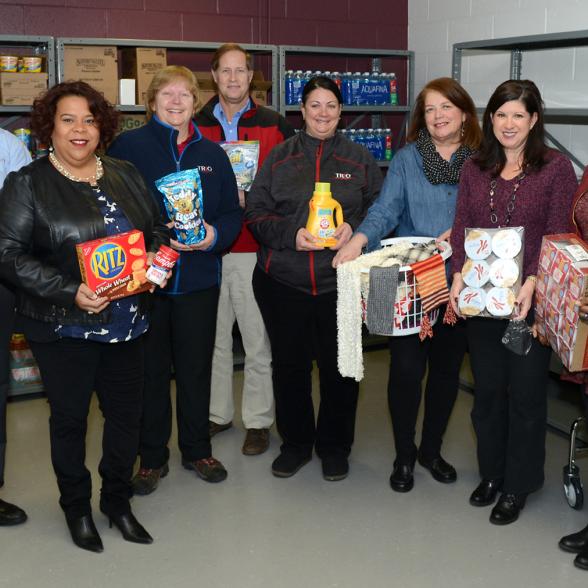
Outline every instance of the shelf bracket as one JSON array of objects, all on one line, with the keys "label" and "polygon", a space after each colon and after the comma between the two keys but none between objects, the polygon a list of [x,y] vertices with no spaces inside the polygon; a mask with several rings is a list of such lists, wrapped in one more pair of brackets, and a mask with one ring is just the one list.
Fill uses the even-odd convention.
[{"label": "shelf bracket", "polygon": [[514,49],[511,51],[510,70],[510,78],[516,80],[520,80],[522,72],[522,51],[519,49]]},{"label": "shelf bracket", "polygon": [[569,157],[581,170],[585,170],[585,164],[583,163],[555,138],[552,134],[545,130],[545,136],[552,144],[554,146],[560,151]]}]

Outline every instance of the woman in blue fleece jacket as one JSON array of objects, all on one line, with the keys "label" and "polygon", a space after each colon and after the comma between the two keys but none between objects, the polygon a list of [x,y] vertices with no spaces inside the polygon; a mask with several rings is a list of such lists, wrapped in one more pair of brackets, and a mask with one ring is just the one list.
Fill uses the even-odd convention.
[{"label": "woman in blue fleece jacket", "polygon": [[226,478],[227,472],[219,461],[212,457],[208,425],[212,355],[214,343],[222,254],[237,236],[241,226],[241,215],[235,178],[228,158],[220,146],[202,137],[192,118],[200,103],[198,85],[191,71],[182,66],[168,66],[157,73],[148,89],[146,100],[148,123],[143,127],[121,134],[109,149],[109,155],[130,161],[140,170],[164,214],[166,205],[154,182],[174,172],[196,169],[201,179],[203,200],[203,215],[206,237],[197,245],[185,245],[173,240],[171,245],[181,253],[172,278],[160,295],[154,297],[150,329],[146,336],[145,386],[140,451],[141,460],[140,469],[133,479],[134,494],[149,494],[156,489],[160,479],[168,473],[169,450],[167,446],[171,433],[172,414],[170,392],[171,365],[174,365],[177,399],[178,442],[184,467],[195,471],[198,476],[209,482],[220,482]]}]

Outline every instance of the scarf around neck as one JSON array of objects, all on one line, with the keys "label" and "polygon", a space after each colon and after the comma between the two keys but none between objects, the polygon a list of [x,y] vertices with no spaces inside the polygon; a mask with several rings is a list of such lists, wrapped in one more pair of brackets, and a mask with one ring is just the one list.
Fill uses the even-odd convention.
[{"label": "scarf around neck", "polygon": [[421,129],[418,134],[416,146],[423,159],[423,167],[426,178],[432,185],[445,184],[458,184],[461,170],[464,163],[473,153],[473,149],[465,145],[461,145],[455,152],[450,161],[444,160],[437,151],[428,131],[425,129]]}]

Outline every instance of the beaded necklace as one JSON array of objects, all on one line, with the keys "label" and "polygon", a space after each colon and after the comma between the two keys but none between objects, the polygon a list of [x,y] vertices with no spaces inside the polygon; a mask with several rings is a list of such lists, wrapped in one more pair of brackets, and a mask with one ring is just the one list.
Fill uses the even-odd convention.
[{"label": "beaded necklace", "polygon": [[96,162],[96,170],[95,174],[84,178],[76,176],[69,172],[58,159],[53,152],[50,152],[49,159],[55,168],[64,176],[72,181],[77,182],[88,183],[92,186],[96,186],[99,179],[103,177],[104,173],[102,161],[97,155],[94,155]]},{"label": "beaded necklace", "polygon": [[[506,208],[507,213],[505,219],[504,224],[498,226],[509,226],[512,214],[515,208],[516,194],[522,182],[526,176],[526,172],[523,172],[515,178],[515,182],[513,187],[513,191]],[[490,213],[490,219],[493,225],[498,224],[498,215],[495,208],[494,197],[497,184],[497,179],[495,178],[490,181],[489,201]]]}]

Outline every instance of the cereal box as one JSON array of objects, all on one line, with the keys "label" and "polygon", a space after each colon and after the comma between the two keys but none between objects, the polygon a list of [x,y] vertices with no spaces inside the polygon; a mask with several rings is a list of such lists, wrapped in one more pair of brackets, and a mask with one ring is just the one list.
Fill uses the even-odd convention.
[{"label": "cereal box", "polygon": [[150,289],[153,285],[146,280],[146,252],[143,234],[138,229],[124,233],[78,244],[76,248],[82,279],[97,295],[112,300],[140,293]]},{"label": "cereal box", "polygon": [[588,323],[580,321],[577,304],[579,299],[588,295],[588,245],[572,233],[545,236],[543,239],[537,278],[538,289],[535,302],[537,325],[540,333],[545,333],[552,347],[567,368],[571,371],[588,370]]}]

